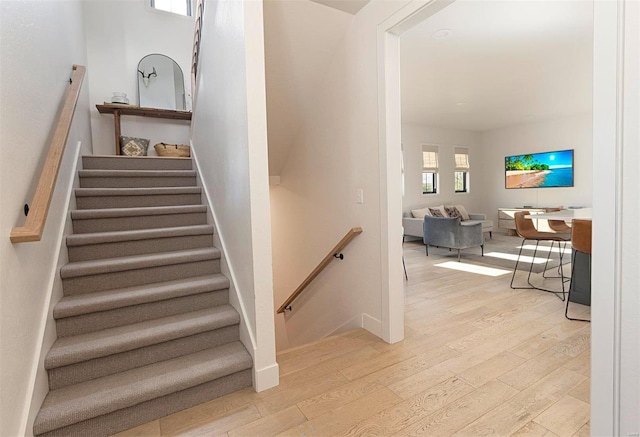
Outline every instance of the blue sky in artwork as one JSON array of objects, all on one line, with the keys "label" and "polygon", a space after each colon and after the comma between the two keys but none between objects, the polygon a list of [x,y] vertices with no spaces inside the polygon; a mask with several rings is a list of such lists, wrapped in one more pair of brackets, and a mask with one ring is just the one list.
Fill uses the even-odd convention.
[{"label": "blue sky in artwork", "polygon": [[[558,151],[542,153],[532,154],[534,158],[534,162],[537,161],[542,164],[548,164],[550,169],[557,168],[562,168],[571,167],[573,163],[573,150],[564,150],[562,151]],[[524,155],[520,155],[519,158],[522,159]]]}]

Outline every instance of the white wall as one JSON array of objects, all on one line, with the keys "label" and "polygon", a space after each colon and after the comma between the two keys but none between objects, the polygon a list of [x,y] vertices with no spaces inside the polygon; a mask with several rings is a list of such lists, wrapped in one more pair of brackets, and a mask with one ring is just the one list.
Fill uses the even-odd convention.
[{"label": "white wall", "polygon": [[[0,128],[0,254],[0,379],[0,434],[10,436],[28,434],[32,431],[26,427],[40,352],[48,313],[51,290],[57,277],[57,261],[66,215],[67,201],[73,179],[74,158],[80,143],[82,153],[91,153],[87,76],[83,86],[62,164],[42,240],[38,242],[11,245],[9,238],[10,228],[24,224],[23,204],[30,203],[48,149],[48,145],[64,93],[68,87],[72,64],[86,65],[84,34],[81,3],[77,1],[55,2],[4,2],[0,3],[1,54]],[[43,397],[42,387],[36,387],[34,399]]]},{"label": "white wall", "polygon": [[622,217],[623,240],[621,261],[623,274],[621,284],[623,291],[621,306],[621,379],[621,418],[620,435],[640,434],[640,358],[640,294],[637,287],[640,282],[640,232],[637,225],[640,214],[640,176],[638,170],[640,166],[640,127],[638,121],[640,117],[640,43],[640,2],[628,2],[625,42],[625,56],[627,60],[624,73],[625,99],[623,174],[624,187],[622,200],[625,208]]},{"label": "white wall", "polygon": [[203,185],[211,202],[216,226],[237,295],[232,302],[243,315],[243,329],[249,335],[242,340],[254,357],[254,384],[258,391],[278,384],[278,369],[275,359],[275,347],[273,313],[273,290],[271,268],[270,213],[269,208],[263,26],[262,3],[222,0],[207,4],[204,14],[202,48],[195,95],[192,142]]},{"label": "white wall", "polygon": [[[309,101],[315,103],[301,110],[302,125],[280,174],[281,184],[271,189],[274,278],[274,297],[277,308],[351,227],[361,226],[363,230],[344,251],[345,260],[332,262],[311,284],[293,306],[293,312],[277,315],[276,324],[278,350],[318,339],[337,330],[364,327],[377,335],[382,335],[381,295],[382,291],[381,264],[380,184],[381,178],[378,143],[377,24],[404,4],[404,2],[371,2],[355,16],[342,41],[325,67],[323,78],[310,92]],[[364,204],[356,204],[356,191],[363,189]]]},{"label": "white wall", "polygon": [[[592,206],[592,157],[593,153],[592,122],[592,114],[588,113],[542,122],[520,125],[481,133],[480,146],[473,167],[479,169],[474,187],[484,195],[482,201],[488,217],[498,223],[498,207],[519,207],[530,205],[535,207],[578,206]],[[504,178],[504,156],[552,151],[565,149],[574,149],[574,187],[566,188],[550,188],[506,189]],[[499,231],[495,225],[494,230]]]},{"label": "white wall", "polygon": [[[483,170],[479,163],[476,153],[480,137],[478,132],[428,127],[414,124],[402,124],[402,135],[404,170],[404,182],[403,211],[407,211],[417,206],[432,206],[442,204],[463,204],[469,212],[485,213],[483,203],[483,193],[479,184],[479,176]],[[438,194],[422,194],[422,145],[437,145],[439,153],[439,177]],[[470,168],[469,175],[469,191],[465,193],[455,193],[454,184],[454,147],[467,147],[469,151]]]},{"label": "white wall", "polygon": [[[126,93],[131,104],[138,105],[138,79],[137,66],[140,60],[148,54],[159,53],[168,56],[178,63],[183,71],[186,92],[190,93],[190,68],[194,31],[194,19],[152,9],[145,0],[95,0],[83,2],[86,32],[88,67],[92,74],[89,82],[91,105],[91,119],[95,154],[115,155],[113,116],[99,114],[94,105],[110,101],[114,91]],[[189,122],[140,117],[124,116],[121,119],[122,135],[146,138],[150,139],[149,155],[155,155],[153,145],[159,142],[189,144]]]},{"label": "white wall", "polygon": [[299,1],[265,0],[264,5],[268,124],[269,156],[269,164],[270,176],[279,175],[295,139],[301,119],[298,108],[315,104],[310,97],[323,75],[327,64],[341,40],[353,16],[338,10],[307,0]]},{"label": "white wall", "polygon": [[592,436],[627,436],[640,435],[640,296],[638,291],[640,256],[640,233],[637,226],[640,203],[638,167],[640,163],[640,135],[638,123],[640,116],[640,92],[638,83],[640,60],[640,4],[635,1],[595,2],[594,9],[594,151],[593,173],[606,175],[594,184],[593,251],[592,293],[591,432]]}]

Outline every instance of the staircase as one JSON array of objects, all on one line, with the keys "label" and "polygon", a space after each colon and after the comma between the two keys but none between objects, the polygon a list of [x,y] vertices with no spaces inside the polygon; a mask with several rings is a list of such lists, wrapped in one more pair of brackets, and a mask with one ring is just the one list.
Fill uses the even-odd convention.
[{"label": "staircase", "polygon": [[239,340],[239,315],[228,303],[229,280],[220,273],[220,251],[213,246],[213,226],[206,224],[206,206],[201,204],[201,195],[190,159],[171,158],[83,157],[83,170],[79,171],[80,188],[76,189],[77,210],[71,212],[74,234],[67,237],[69,261],[61,270],[64,296],[54,309],[58,338],[45,358],[50,390],[34,422],[34,434],[46,436],[91,435],[109,435],[252,385],[252,359]]}]

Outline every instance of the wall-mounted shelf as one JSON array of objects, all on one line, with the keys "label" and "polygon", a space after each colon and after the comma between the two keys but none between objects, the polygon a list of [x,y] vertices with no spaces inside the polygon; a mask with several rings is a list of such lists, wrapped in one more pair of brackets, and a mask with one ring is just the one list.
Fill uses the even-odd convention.
[{"label": "wall-mounted shelf", "polygon": [[116,155],[120,155],[120,144],[119,146],[121,132],[120,117],[122,115],[140,116],[158,118],[180,120],[192,120],[192,112],[166,109],[143,107],[121,104],[97,104],[96,107],[101,114],[114,114],[115,145]]}]

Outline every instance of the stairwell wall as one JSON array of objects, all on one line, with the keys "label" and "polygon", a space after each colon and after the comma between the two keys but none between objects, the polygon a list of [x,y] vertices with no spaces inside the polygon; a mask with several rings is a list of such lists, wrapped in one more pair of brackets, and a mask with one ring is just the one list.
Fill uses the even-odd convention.
[{"label": "stairwell wall", "polygon": [[73,183],[77,154],[91,152],[91,133],[89,120],[87,74],[81,92],[67,146],[61,165],[42,240],[34,243],[11,244],[9,238],[10,229],[24,223],[23,205],[31,201],[39,175],[48,152],[48,147],[74,64],[86,65],[85,44],[81,1],[62,2],[0,2],[0,46],[1,56],[0,99],[0,227],[3,233],[0,241],[0,428],[2,435],[30,435],[31,431],[27,425],[32,398],[37,402],[42,400],[47,389],[46,383],[38,385],[36,379],[41,351],[52,339],[45,336],[45,327],[50,319],[49,303],[59,286],[58,263],[64,228],[68,215],[68,203]]},{"label": "stairwell wall", "polygon": [[[381,218],[382,184],[386,184],[379,148],[377,25],[408,2],[402,1],[389,2],[370,2],[353,18],[341,43],[325,65],[321,81],[308,91],[307,103],[301,110],[302,125],[280,174],[280,185],[272,187],[274,284],[276,307],[281,304],[351,227],[362,226],[363,232],[344,250],[345,260],[333,262],[318,276],[293,305],[293,311],[276,317],[278,349],[293,347],[344,330],[362,327],[384,338],[385,323],[382,308],[383,293],[387,293],[382,265],[386,256],[382,251]],[[357,191],[362,189],[363,203],[357,203]],[[400,210],[389,212],[397,215],[399,223]],[[403,237],[398,226],[398,242]],[[399,256],[397,262],[399,275],[401,266]]]},{"label": "stairwell wall", "polygon": [[231,302],[242,315],[241,339],[254,358],[254,385],[258,392],[278,384],[278,367],[275,360],[275,346],[272,273],[271,260],[270,208],[268,190],[268,179],[263,19],[262,3],[222,0],[205,5],[200,60],[194,100],[194,115],[191,140],[202,183],[210,201],[217,231],[232,282]]}]

